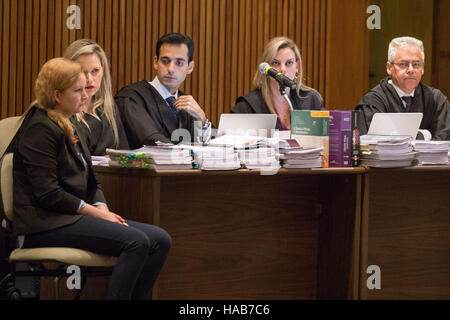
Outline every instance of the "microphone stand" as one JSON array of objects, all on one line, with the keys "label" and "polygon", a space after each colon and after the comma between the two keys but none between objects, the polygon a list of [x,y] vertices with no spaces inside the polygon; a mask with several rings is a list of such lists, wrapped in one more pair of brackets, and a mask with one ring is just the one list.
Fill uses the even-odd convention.
[{"label": "microphone stand", "polygon": [[281,84],[279,84],[280,90],[281,95],[284,97],[288,104],[291,111],[294,110],[291,102],[285,90],[286,88],[287,87]]}]

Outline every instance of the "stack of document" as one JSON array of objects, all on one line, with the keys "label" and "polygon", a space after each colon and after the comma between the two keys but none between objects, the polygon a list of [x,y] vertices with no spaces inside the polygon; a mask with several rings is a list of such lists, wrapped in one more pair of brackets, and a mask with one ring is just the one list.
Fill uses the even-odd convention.
[{"label": "stack of document", "polygon": [[303,148],[304,147],[301,147],[297,140],[293,139],[281,139],[277,142],[279,143],[275,146],[278,148],[279,153],[285,153],[289,151],[299,150]]},{"label": "stack of document", "polygon": [[282,168],[317,168],[322,167],[322,153],[324,149],[323,147],[318,147],[316,148],[305,148],[293,150],[290,150],[280,153],[280,159],[282,163]]},{"label": "stack of document", "polygon": [[412,142],[413,147],[415,151],[419,152],[418,158],[421,165],[426,165],[449,164],[450,141],[429,141],[417,140]]},{"label": "stack of document", "polygon": [[110,158],[106,156],[91,156],[91,159],[92,165],[103,166],[109,166]]},{"label": "stack of document", "polygon": [[280,168],[280,164],[276,157],[276,153],[274,148],[270,147],[261,147],[263,148],[241,149],[236,149],[240,160],[243,165],[248,169],[276,169]]},{"label": "stack of document", "polygon": [[235,135],[227,134],[213,139],[208,142],[209,145],[233,145],[236,149],[255,148],[270,147],[274,147],[278,140],[271,138],[263,137],[259,136],[243,135]]},{"label": "stack of document", "polygon": [[278,145],[278,139],[270,138],[259,136],[227,134],[209,141],[209,146],[216,146],[225,145],[232,146],[238,154],[238,158],[243,166],[248,169],[277,169],[280,167],[279,162],[276,157],[275,147]]},{"label": "stack of document", "polygon": [[156,170],[179,170],[192,169],[192,158],[191,151],[186,148],[175,148],[172,146],[144,146],[144,147],[132,150],[124,150],[106,149],[106,153],[110,156],[109,166],[132,167],[152,168]]},{"label": "stack of document", "polygon": [[233,146],[229,145],[215,145],[211,146],[195,145],[180,145],[175,148],[186,148],[190,149],[192,153],[194,158],[194,162],[197,167],[202,170],[235,170],[241,168],[241,163],[235,150]]},{"label": "stack of document", "polygon": [[385,168],[406,167],[416,165],[418,162],[417,158],[418,152],[413,151],[413,149],[410,136],[361,135],[360,139],[361,145],[361,165],[364,166]]}]

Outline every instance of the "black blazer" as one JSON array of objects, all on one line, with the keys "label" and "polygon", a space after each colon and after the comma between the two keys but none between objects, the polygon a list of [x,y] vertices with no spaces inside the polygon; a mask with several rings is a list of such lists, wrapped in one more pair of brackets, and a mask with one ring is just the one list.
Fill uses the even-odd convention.
[{"label": "black blazer", "polygon": [[87,168],[83,163],[82,158],[78,155],[75,146],[66,137],[58,125],[49,118],[46,111],[34,106],[22,124],[14,150],[13,168],[14,188],[14,206],[15,216],[13,224],[13,230],[15,234],[26,234],[45,231],[73,223],[82,217],[76,213],[82,200],[90,204],[98,202],[106,202],[103,193],[96,180],[91,165],[91,160],[87,146],[84,140],[80,137],[79,148],[87,164]]},{"label": "black blazer", "polygon": [[96,109],[96,113],[100,120],[89,114],[85,114],[84,117],[89,126],[89,129],[84,122],[78,121],[76,117],[72,117],[72,122],[77,130],[78,134],[83,134],[91,155],[92,156],[105,156],[107,148],[118,149],[129,149],[129,145],[127,139],[117,108],[114,104],[115,112],[115,120],[117,127],[119,142],[116,146],[114,133],[111,125],[103,111],[103,107],[101,106]]},{"label": "black blazer", "polygon": [[[139,148],[143,145],[152,145],[156,141],[167,142],[171,142],[171,136],[173,131],[178,128],[182,128],[187,130],[191,136],[191,141],[194,141],[194,123],[195,119],[187,112],[183,110],[179,110],[179,123],[177,124],[170,108],[162,97],[154,87],[146,81],[139,81],[123,88],[115,95],[115,99],[128,140],[131,149]],[[180,90],[178,95],[184,95]]]}]

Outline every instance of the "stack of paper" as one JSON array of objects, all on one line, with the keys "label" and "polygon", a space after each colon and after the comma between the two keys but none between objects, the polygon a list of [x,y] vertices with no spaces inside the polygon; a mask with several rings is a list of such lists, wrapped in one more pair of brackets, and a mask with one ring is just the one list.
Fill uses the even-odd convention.
[{"label": "stack of paper", "polygon": [[280,164],[276,157],[276,153],[274,148],[268,147],[262,147],[264,148],[242,149],[238,149],[236,150],[239,156],[241,163],[248,169],[276,169],[280,168]]},{"label": "stack of paper", "polygon": [[284,153],[290,151],[298,150],[302,149],[297,140],[293,139],[283,139],[279,140],[277,145],[279,153]]},{"label": "stack of paper", "polygon": [[417,158],[418,152],[414,152],[413,149],[410,136],[391,136],[369,135],[364,135],[360,137],[361,147],[361,165],[363,166],[387,168],[412,166],[418,163]]},{"label": "stack of paper", "polygon": [[186,148],[190,149],[194,157],[194,162],[199,169],[206,170],[235,170],[241,168],[241,163],[238,157],[238,155],[235,151],[233,146],[229,145],[215,145],[211,146],[193,145],[182,145],[176,147]]},{"label": "stack of paper", "polygon": [[210,146],[215,146],[226,145],[231,146],[235,149],[239,156],[237,157],[242,165],[249,169],[277,169],[280,167],[279,162],[276,158],[276,154],[274,149],[278,143],[278,139],[258,136],[242,135],[233,135],[227,134],[211,140],[209,143]]},{"label": "stack of paper", "polygon": [[235,135],[227,134],[213,139],[208,142],[209,145],[231,145],[238,149],[250,148],[267,147],[274,147],[278,140],[270,138],[258,136],[242,135]]},{"label": "stack of paper", "polygon": [[132,150],[124,150],[106,149],[106,152],[111,158],[109,165],[111,166],[130,167],[135,167],[152,168],[156,170],[177,170],[192,169],[192,158],[191,151],[186,148],[175,148],[172,146],[145,146],[141,148]]},{"label": "stack of paper", "polygon": [[91,159],[92,165],[103,166],[109,166],[110,158],[106,156],[91,156]]},{"label": "stack of paper", "polygon": [[417,140],[412,142],[415,151],[419,152],[418,160],[420,164],[424,165],[449,164],[450,141],[429,141]]},{"label": "stack of paper", "polygon": [[322,167],[322,157],[323,147],[318,147],[316,148],[307,148],[296,150],[292,150],[280,153],[280,159],[282,163],[282,167],[287,168],[317,168]]}]

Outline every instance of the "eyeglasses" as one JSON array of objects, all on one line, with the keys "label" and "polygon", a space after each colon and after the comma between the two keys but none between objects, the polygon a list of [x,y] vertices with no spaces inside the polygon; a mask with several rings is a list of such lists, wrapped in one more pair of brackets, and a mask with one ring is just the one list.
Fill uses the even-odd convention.
[{"label": "eyeglasses", "polygon": [[397,63],[391,62],[391,64],[397,65],[401,70],[405,70],[405,69],[409,68],[410,65],[412,65],[413,69],[418,69],[422,68],[424,64],[422,62],[418,61],[410,61],[412,62],[406,61],[401,61]]}]

